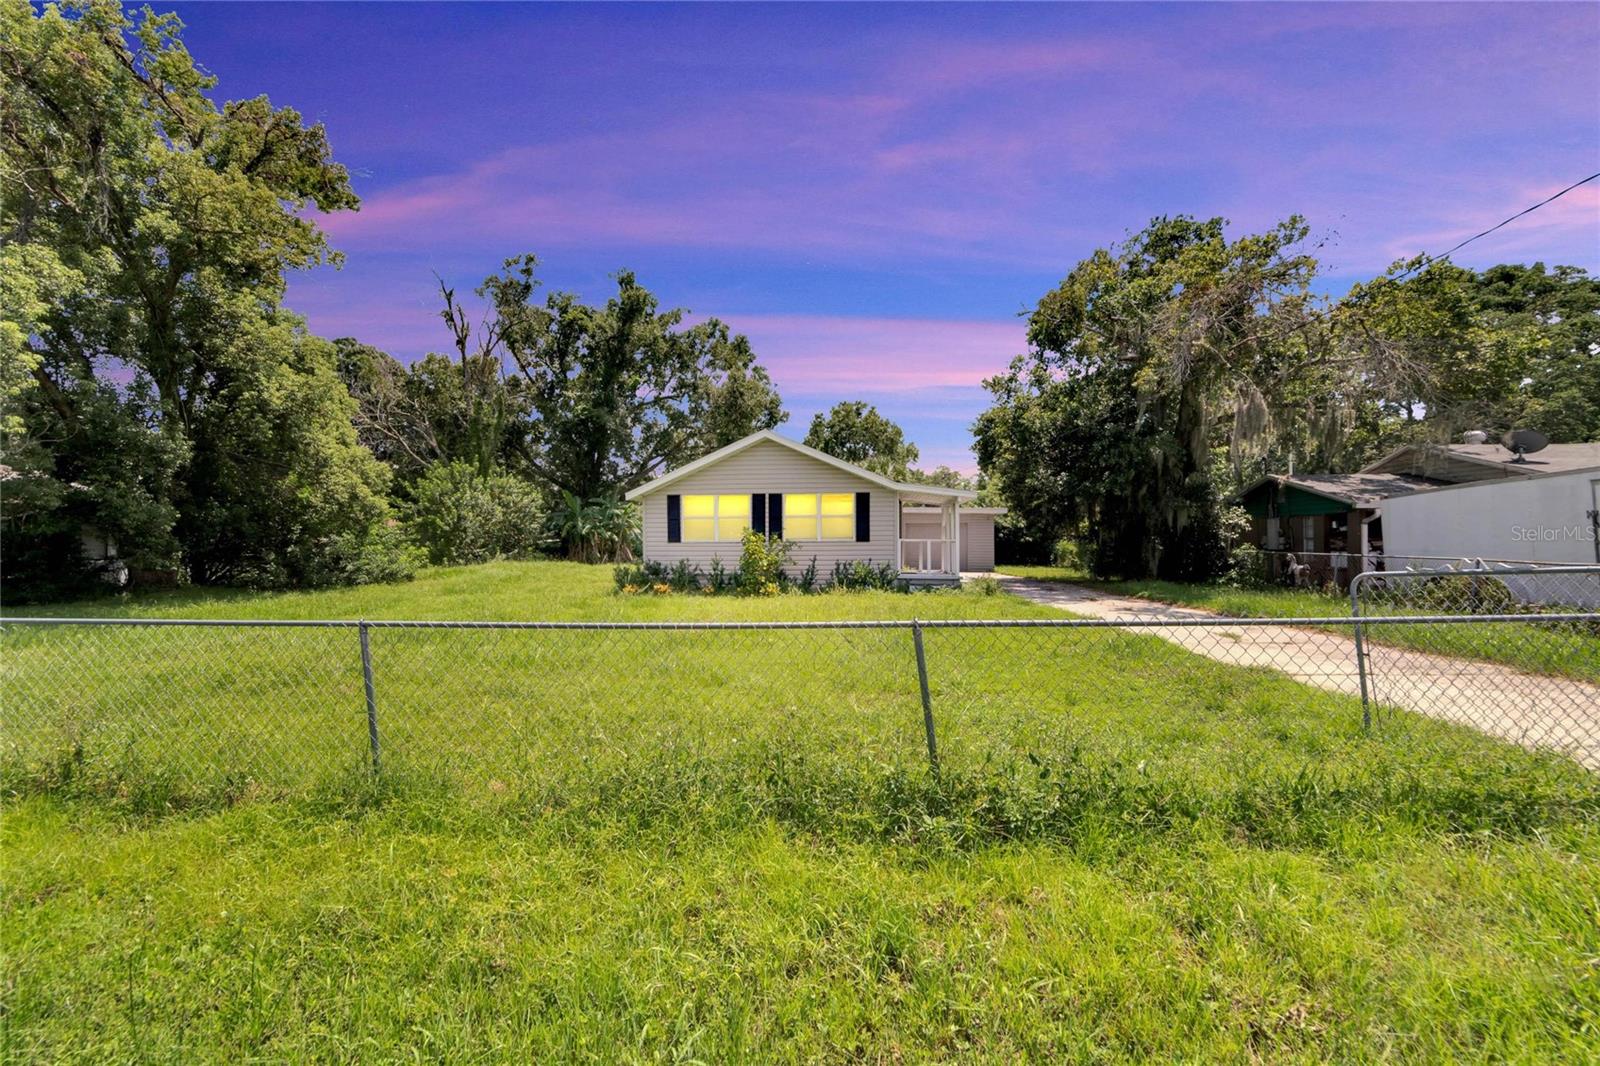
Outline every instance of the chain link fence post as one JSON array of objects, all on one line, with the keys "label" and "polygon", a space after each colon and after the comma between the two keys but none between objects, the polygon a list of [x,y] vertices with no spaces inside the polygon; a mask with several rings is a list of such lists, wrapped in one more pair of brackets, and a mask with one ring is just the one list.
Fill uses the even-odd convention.
[{"label": "chain link fence post", "polygon": [[913,639],[918,671],[927,747],[931,772],[937,777],[940,770],[935,728],[924,648],[923,633],[920,621],[913,619],[912,624]]},{"label": "chain link fence post", "polygon": [[1354,646],[1359,678],[1363,715],[1363,730],[1370,730],[1371,720],[1368,668],[1368,662],[1365,647],[1365,636],[1361,618],[1359,591],[1364,573],[1353,577],[1350,584],[1351,610],[1354,621]]},{"label": "chain link fence post", "polygon": [[380,751],[374,679],[369,638],[369,625],[362,620],[358,625],[360,647],[372,771],[375,776],[380,772]]}]

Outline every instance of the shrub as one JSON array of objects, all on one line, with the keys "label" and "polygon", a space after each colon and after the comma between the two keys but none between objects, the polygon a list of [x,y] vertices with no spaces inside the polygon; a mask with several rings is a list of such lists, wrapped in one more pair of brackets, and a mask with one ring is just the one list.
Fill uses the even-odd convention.
[{"label": "shrub", "polygon": [[1508,585],[1498,578],[1463,574],[1444,577],[1379,579],[1381,583],[1369,587],[1374,594],[1374,599],[1386,599],[1406,606],[1439,613],[1514,613],[1520,609],[1520,603]]},{"label": "shrub", "polygon": [[680,560],[670,570],[667,583],[672,591],[682,593],[698,591],[701,584],[701,573],[698,565],[692,565],[685,560]]},{"label": "shrub", "polygon": [[1084,570],[1083,554],[1077,540],[1073,538],[1065,537],[1056,542],[1051,552],[1051,563],[1056,566],[1075,571],[1080,571]]},{"label": "shrub", "polygon": [[801,593],[810,594],[818,591],[818,565],[816,556],[813,556],[808,564],[802,571],[797,583]]},{"label": "shrub", "polygon": [[731,593],[738,590],[738,575],[736,571],[730,571],[719,557],[712,560],[707,579],[707,591],[713,594]]},{"label": "shrub", "polygon": [[614,568],[614,582],[616,591],[622,593],[635,593],[659,591],[670,591],[669,572],[663,564],[652,561],[641,564],[622,564]]},{"label": "shrub", "polygon": [[307,572],[307,583],[315,585],[358,585],[409,581],[427,560],[426,551],[410,543],[400,525],[381,524],[364,534],[347,533],[334,536],[320,555],[319,566]]},{"label": "shrub", "polygon": [[783,569],[790,561],[793,543],[785,540],[771,540],[764,534],[750,530],[745,533],[742,540],[738,579],[739,590],[742,594],[769,596],[780,592],[784,583]]},{"label": "shrub", "polygon": [[408,513],[410,531],[435,565],[473,564],[495,558],[525,558],[536,554],[543,520],[537,491],[530,483],[501,471],[482,476],[467,463],[433,463],[416,483]]},{"label": "shrub", "polygon": [[835,564],[831,584],[832,588],[843,590],[901,590],[905,588],[895,567],[888,563],[876,566],[868,562],[859,560],[852,562],[839,561]]}]

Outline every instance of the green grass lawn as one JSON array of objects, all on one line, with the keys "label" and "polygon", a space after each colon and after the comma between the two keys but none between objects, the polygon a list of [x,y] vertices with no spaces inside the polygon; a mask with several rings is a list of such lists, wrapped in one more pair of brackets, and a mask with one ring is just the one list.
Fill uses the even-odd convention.
[{"label": "green grass lawn", "polygon": [[[1483,623],[1462,625],[1374,626],[1367,631],[1369,638],[1379,644],[1449,656],[1501,663],[1527,672],[1565,676],[1600,684],[1600,631],[1591,623],[1548,623],[1537,626],[1520,623]],[[1003,573],[1040,580],[1069,582],[1119,595],[1209,610],[1223,615],[1254,618],[1351,617],[1349,597],[1303,588],[1243,589],[1204,584],[1152,580],[1096,581],[1081,572],[1060,567],[1006,566]],[[1379,598],[1362,613],[1394,615],[1437,613],[1473,613],[1469,611],[1399,605]]]},{"label": "green grass lawn", "polygon": [[[1192,656],[1161,640],[1109,630],[928,630],[926,650],[943,772],[929,775],[908,631],[372,631],[384,773],[371,779],[355,634],[350,630],[8,629],[0,646],[6,748],[0,870],[5,966],[0,1034],[5,1060],[896,1061],[939,1059],[1580,1061],[1600,1056],[1600,779],[1569,763],[1426,720],[1364,736],[1354,701]],[[1002,593],[851,594],[759,600],[612,596],[606,569],[538,562],[427,572],[411,585],[270,596],[186,594],[69,606],[62,613],[180,616],[669,620],[1060,617]]]}]

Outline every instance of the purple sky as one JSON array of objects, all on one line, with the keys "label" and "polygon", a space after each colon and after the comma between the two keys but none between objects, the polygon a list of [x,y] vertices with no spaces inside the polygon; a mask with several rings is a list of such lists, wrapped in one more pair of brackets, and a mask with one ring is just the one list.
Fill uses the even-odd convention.
[{"label": "purple sky", "polygon": [[[1402,256],[1443,249],[1600,167],[1600,5],[628,6],[308,4],[179,4],[191,51],[218,76],[226,99],[265,93],[327,124],[337,157],[351,168],[363,210],[325,220],[348,263],[292,278],[289,302],[324,336],[353,335],[407,359],[446,346],[432,274],[468,291],[510,254],[539,253],[546,285],[603,301],[615,269],[630,268],[668,305],[722,318],[751,338],[793,413],[785,432],[800,437],[813,412],[842,399],[869,399],[907,428],[927,464],[972,469],[969,424],[987,400],[979,383],[1023,348],[1019,315],[1085,254],[1162,214],[1226,215],[1242,233],[1299,211],[1324,239],[1325,287],[1337,292]],[[1538,259],[1600,269],[1600,187],[1591,184],[1457,255],[1463,265]]]}]

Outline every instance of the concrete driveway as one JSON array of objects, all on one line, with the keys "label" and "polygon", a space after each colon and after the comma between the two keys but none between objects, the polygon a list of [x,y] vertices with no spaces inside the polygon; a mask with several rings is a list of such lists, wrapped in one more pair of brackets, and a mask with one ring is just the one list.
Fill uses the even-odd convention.
[{"label": "concrete driveway", "polygon": [[[1393,705],[1437,719],[1459,723],[1531,748],[1558,748],[1590,768],[1600,769],[1600,687],[1568,678],[1529,674],[1498,664],[1373,644],[1368,640],[1369,690],[1375,704]],[[1137,628],[1213,660],[1233,665],[1268,668],[1317,688],[1359,697],[1361,688],[1353,635],[1295,626],[1269,625],[1229,626],[1226,617],[1204,610],[1109,594],[1069,583],[1024,579],[996,573],[1005,591],[1088,618],[1140,621],[1157,625]],[[1160,628],[1161,620],[1217,619],[1218,626]]]}]

